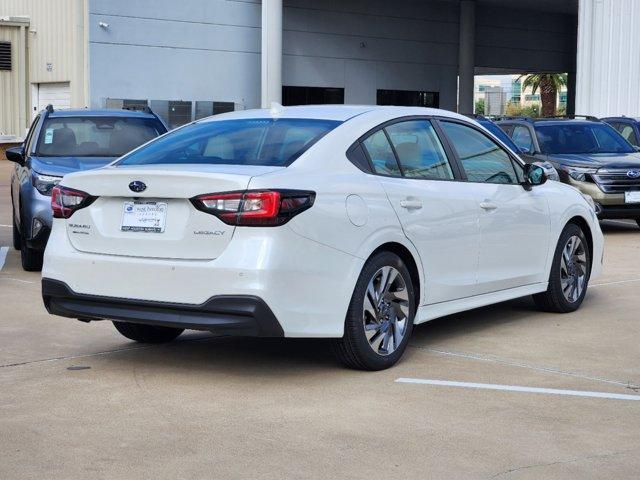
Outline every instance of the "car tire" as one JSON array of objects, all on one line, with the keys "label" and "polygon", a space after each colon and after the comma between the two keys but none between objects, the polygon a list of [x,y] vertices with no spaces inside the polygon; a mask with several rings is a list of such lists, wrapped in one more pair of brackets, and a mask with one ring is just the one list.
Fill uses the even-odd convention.
[{"label": "car tire", "polygon": [[13,214],[12,217],[12,222],[13,244],[13,248],[16,250],[21,250],[21,236],[16,223],[15,214]]},{"label": "car tire", "polygon": [[179,328],[163,327],[129,323],[128,322],[112,321],[117,331],[125,337],[131,340],[142,343],[164,343],[172,341],[180,335],[185,330]]},{"label": "car tire", "polygon": [[410,272],[400,257],[390,252],[380,252],[366,262],[356,284],[347,313],[343,337],[334,341],[334,348],[337,358],[350,368],[373,371],[389,368],[398,362],[405,350],[412,332],[416,305],[416,298]]},{"label": "car tire", "polygon": [[[20,242],[21,262],[22,266],[25,271],[41,271],[43,264],[43,251],[28,247],[27,242],[27,237],[23,231],[20,236]],[[25,225],[25,221],[21,221],[21,225]]]},{"label": "car tire", "polygon": [[550,312],[563,313],[573,312],[579,308],[586,294],[592,263],[591,253],[584,233],[580,227],[573,223],[569,223],[561,234],[556,248],[549,278],[549,283],[547,291],[533,296],[535,303],[541,310]]}]

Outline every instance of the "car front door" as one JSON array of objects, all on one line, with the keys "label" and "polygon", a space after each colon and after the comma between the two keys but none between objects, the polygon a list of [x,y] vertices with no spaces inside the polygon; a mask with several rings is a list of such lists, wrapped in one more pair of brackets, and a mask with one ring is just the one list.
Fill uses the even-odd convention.
[{"label": "car front door", "polygon": [[389,124],[370,135],[362,143],[374,169],[399,219],[405,234],[418,250],[424,270],[425,294],[421,304],[443,302],[477,294],[477,271],[479,240],[479,212],[473,188],[465,182],[461,182],[459,172],[449,158],[433,124],[427,119],[418,118]]},{"label": "car front door", "polygon": [[487,293],[547,281],[545,268],[550,237],[549,207],[542,188],[525,189],[522,185],[522,168],[510,155],[491,139],[473,126],[458,122],[441,120],[440,124],[457,156],[457,160],[468,183],[472,185],[480,215],[479,219],[480,239],[478,281],[479,293]]},{"label": "car front door", "polygon": [[11,189],[13,201],[13,206],[16,223],[21,229],[20,220],[20,211],[21,207],[20,203],[21,199],[20,193],[22,185],[30,182],[30,168],[28,160],[32,149],[34,137],[40,117],[39,114],[33,121],[22,146],[25,165],[16,165],[15,169],[12,175]]}]

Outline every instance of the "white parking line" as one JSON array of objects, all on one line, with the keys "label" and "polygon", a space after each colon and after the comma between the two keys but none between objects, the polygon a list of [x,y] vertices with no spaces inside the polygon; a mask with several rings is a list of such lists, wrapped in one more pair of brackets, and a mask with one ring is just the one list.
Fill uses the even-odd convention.
[{"label": "white parking line", "polygon": [[3,267],[6,260],[6,258],[9,248],[7,247],[0,247],[0,269],[1,271]]},{"label": "white parking line", "polygon": [[640,282],[640,279],[629,279],[625,280],[615,281],[602,283],[590,285],[588,286],[592,287],[603,286],[619,284],[627,283]]},{"label": "white parking line", "polygon": [[39,282],[28,281],[11,277],[1,276],[0,275],[0,280],[6,280],[18,282],[28,284],[36,284]]},{"label": "white parking line", "polygon": [[429,385],[455,387],[492,390],[521,392],[530,393],[537,393],[557,395],[599,398],[625,400],[640,401],[640,395],[619,394],[603,392],[569,390],[531,387],[493,384],[462,382],[424,379],[406,378],[399,378],[394,382],[401,383],[420,384]]},{"label": "white parking line", "polygon": [[0,224],[0,227],[11,228],[12,228],[12,225],[8,225]]}]

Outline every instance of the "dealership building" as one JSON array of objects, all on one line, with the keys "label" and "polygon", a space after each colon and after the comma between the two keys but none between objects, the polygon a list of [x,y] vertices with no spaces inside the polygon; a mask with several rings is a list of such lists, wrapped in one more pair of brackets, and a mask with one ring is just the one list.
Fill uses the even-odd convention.
[{"label": "dealership building", "polygon": [[534,72],[568,73],[567,111],[598,116],[613,115],[640,116],[640,29],[640,0],[313,0],[79,0],[0,0],[0,134],[21,137],[36,113],[50,103],[56,108],[83,107],[141,108],[147,104],[173,126],[224,111],[255,108],[277,102],[287,105],[316,103],[385,104],[431,106],[468,113],[473,111],[474,75],[511,74]]}]

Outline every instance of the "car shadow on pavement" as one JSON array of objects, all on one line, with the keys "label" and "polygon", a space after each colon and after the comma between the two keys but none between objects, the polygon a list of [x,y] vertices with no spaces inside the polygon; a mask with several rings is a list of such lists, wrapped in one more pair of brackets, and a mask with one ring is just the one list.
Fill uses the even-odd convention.
[{"label": "car shadow on pavement", "polygon": [[136,348],[139,344],[123,344],[123,348],[133,347],[108,357],[110,362],[120,363],[127,368],[145,368],[152,367],[176,369],[201,372],[212,371],[234,376],[304,376],[316,371],[340,368],[340,364],[333,358],[330,340],[324,339],[249,338],[208,336],[200,332],[186,333],[173,343],[158,345],[150,345],[146,348]]},{"label": "car shadow on pavement", "polygon": [[[319,375],[344,367],[333,357],[331,339],[246,338],[236,337],[218,337],[200,332],[185,333],[176,341],[169,344],[136,348],[137,344],[123,344],[122,348],[132,347],[108,358],[110,362],[120,364],[124,368],[166,368],[202,372],[214,372],[234,376],[287,377],[291,378]],[[415,327],[411,344],[425,348],[442,344],[451,339],[492,329],[507,323],[528,322],[541,315],[529,298],[523,298],[437,319]]]}]

